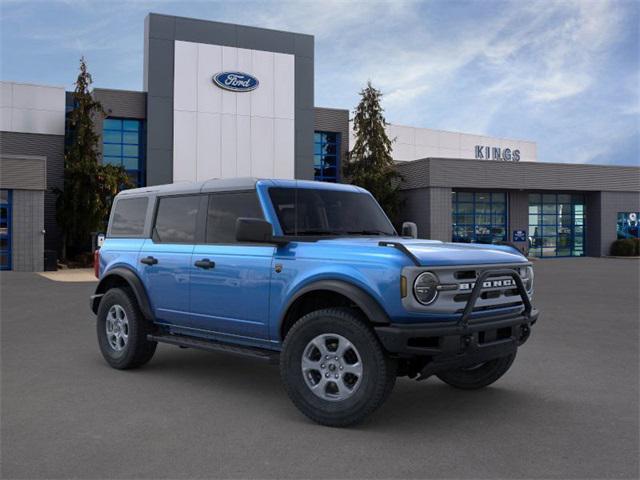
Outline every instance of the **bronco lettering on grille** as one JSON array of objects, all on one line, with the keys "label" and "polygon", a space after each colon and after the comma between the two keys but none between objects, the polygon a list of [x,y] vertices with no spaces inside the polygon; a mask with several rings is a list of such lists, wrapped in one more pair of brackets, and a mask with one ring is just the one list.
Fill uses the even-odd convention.
[{"label": "bronco lettering on grille", "polygon": [[[510,287],[515,286],[514,280],[510,279],[506,279],[502,280],[484,281],[482,287],[485,288]],[[467,290],[471,290],[475,287],[476,283],[474,282],[467,283],[461,283],[459,286],[459,290],[463,291]]]}]

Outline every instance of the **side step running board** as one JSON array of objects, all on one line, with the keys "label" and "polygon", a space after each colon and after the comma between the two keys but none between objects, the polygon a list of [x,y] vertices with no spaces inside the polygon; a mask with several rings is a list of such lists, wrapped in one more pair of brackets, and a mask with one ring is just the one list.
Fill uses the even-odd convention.
[{"label": "side step running board", "polygon": [[272,363],[279,363],[279,353],[271,350],[257,348],[232,345],[214,340],[208,340],[180,335],[173,335],[169,334],[161,335],[155,335],[150,334],[146,337],[150,341],[165,343],[185,347],[218,352],[223,352],[250,357]]}]

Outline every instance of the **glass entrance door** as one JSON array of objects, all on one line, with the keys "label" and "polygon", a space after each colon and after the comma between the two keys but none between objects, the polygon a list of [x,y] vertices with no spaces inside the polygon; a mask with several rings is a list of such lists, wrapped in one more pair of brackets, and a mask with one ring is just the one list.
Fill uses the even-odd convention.
[{"label": "glass entrance door", "polygon": [[0,192],[0,270],[11,270],[11,207],[12,192],[9,190],[1,189]]},{"label": "glass entrance door", "polygon": [[529,194],[529,254],[538,257],[553,257],[584,256],[585,200],[584,195],[574,194]]},{"label": "glass entrance door", "polygon": [[452,242],[492,244],[507,241],[507,196],[505,192],[480,192],[452,191]]}]

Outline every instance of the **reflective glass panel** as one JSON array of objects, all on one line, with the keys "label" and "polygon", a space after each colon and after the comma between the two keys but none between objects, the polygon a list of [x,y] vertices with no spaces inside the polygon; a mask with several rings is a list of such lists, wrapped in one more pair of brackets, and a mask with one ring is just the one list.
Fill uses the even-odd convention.
[{"label": "reflective glass panel", "polygon": [[584,255],[584,221],[585,217],[584,204],[584,196],[573,194],[529,194],[529,247],[531,255],[540,256],[579,256]]},{"label": "reflective glass panel", "polygon": [[318,131],[314,133],[314,178],[318,181],[335,182],[339,181],[340,173],[340,134],[335,132],[328,132]]},{"label": "reflective glass panel", "polygon": [[103,123],[103,163],[110,164],[118,166],[123,165],[133,179],[136,186],[143,186],[145,174],[144,167],[144,120],[130,119],[106,118]]},{"label": "reflective glass panel", "polygon": [[458,191],[452,193],[452,241],[457,242],[495,243],[507,241],[506,210],[506,193],[500,192],[474,192]]}]

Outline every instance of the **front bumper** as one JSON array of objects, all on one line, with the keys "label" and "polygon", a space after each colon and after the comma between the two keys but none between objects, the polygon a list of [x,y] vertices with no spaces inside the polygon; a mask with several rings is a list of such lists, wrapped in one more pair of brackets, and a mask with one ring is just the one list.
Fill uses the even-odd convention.
[{"label": "front bumper", "polygon": [[[474,365],[511,354],[528,339],[532,325],[538,320],[539,312],[533,308],[522,281],[518,274],[513,269],[485,270],[479,276],[459,321],[418,324],[396,324],[374,327],[376,334],[386,350],[401,357],[421,357],[427,360],[426,366],[420,376],[425,377],[439,371]],[[510,275],[515,282],[523,304],[523,311],[517,314],[497,315],[480,319],[472,319],[475,305],[481,293],[484,280],[491,277]]]},{"label": "front bumper", "polygon": [[527,315],[523,314],[485,318],[481,321],[465,324],[458,322],[445,322],[421,324],[395,324],[373,327],[383,347],[389,352],[402,355],[439,357],[486,352],[497,352],[508,351],[511,347],[515,348],[526,341],[530,332],[530,328],[537,320],[539,314],[538,310],[533,310]]}]

